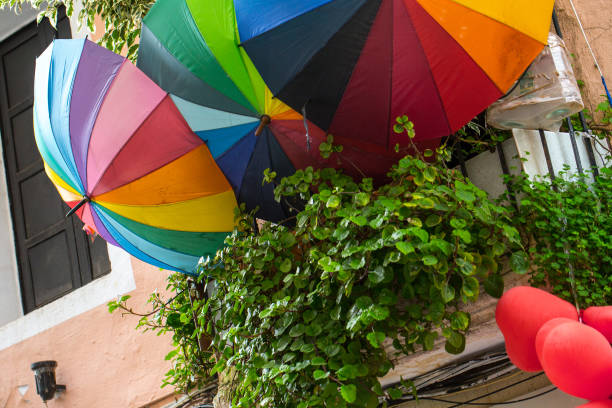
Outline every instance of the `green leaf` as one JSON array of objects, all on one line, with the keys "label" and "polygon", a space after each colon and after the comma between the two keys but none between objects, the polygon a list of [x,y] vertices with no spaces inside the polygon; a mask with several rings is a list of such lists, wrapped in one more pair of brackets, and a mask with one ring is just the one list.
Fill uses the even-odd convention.
[{"label": "green leaf", "polygon": [[448,303],[452,301],[455,297],[455,289],[447,283],[445,283],[442,287],[441,292],[442,298],[444,302],[444,303]]},{"label": "green leaf", "polygon": [[324,351],[329,357],[333,357],[338,354],[342,350],[341,346],[336,344],[334,344],[327,346],[324,350]]},{"label": "green leaf", "polygon": [[529,264],[528,255],[523,251],[517,251],[512,254],[510,258],[510,263],[512,270],[516,273],[520,274],[524,274],[528,272],[529,268]]},{"label": "green leaf", "polygon": [[413,245],[409,242],[405,241],[400,241],[395,244],[396,248],[405,255],[406,255],[415,251],[415,249]]},{"label": "green leaf", "polygon": [[434,167],[430,166],[428,166],[423,173],[426,180],[430,182],[434,182],[437,176],[437,172]]},{"label": "green leaf", "polygon": [[460,330],[464,331],[467,330],[470,324],[470,316],[466,313],[461,311],[457,311],[452,314],[450,318],[451,326],[452,330]]},{"label": "green leaf", "polygon": [[326,364],[326,360],[322,357],[316,356],[318,357],[314,357],[311,361],[311,365],[315,366],[324,365]]},{"label": "green leaf", "polygon": [[323,330],[321,326],[320,325],[316,323],[312,323],[312,324],[306,327],[305,332],[306,335],[311,337],[315,337],[319,335]]},{"label": "green leaf", "polygon": [[357,393],[357,387],[353,384],[348,384],[350,385],[345,385],[341,386],[341,394],[344,400],[348,402],[349,403],[353,403],[356,401]]},{"label": "green leaf", "polygon": [[327,201],[326,203],[326,207],[329,208],[336,208],[340,205],[341,201],[340,197],[336,195],[331,195]]},{"label": "green leaf", "polygon": [[504,282],[502,276],[498,274],[490,274],[484,282],[484,288],[487,294],[495,298],[499,298],[503,295],[504,289]]},{"label": "green leaf", "polygon": [[456,257],[455,262],[459,267],[462,274],[466,276],[473,276],[476,271],[476,267],[470,262],[462,258],[457,258]]},{"label": "green leaf", "polygon": [[168,315],[166,319],[166,324],[171,327],[174,328],[178,328],[183,325],[182,324],[180,318],[180,313],[175,313],[173,312]]},{"label": "green leaf", "polygon": [[380,348],[386,337],[384,333],[380,332],[371,332],[367,334],[366,338],[374,348]]},{"label": "green leaf", "polygon": [[426,226],[431,228],[437,225],[442,221],[442,217],[436,214],[431,214],[426,218],[425,223]]},{"label": "green leaf", "polygon": [[453,235],[458,236],[464,243],[469,244],[472,242],[472,238],[470,232],[466,230],[460,229],[456,229],[454,230],[453,231]]},{"label": "green leaf", "polygon": [[429,239],[429,233],[425,230],[421,228],[415,227],[410,227],[412,228],[408,228],[408,233],[420,239],[422,243],[427,243]]},{"label": "green leaf", "polygon": [[[464,189],[458,189],[455,194],[457,194],[457,198],[462,201],[468,203],[473,203],[475,199],[476,201],[476,196],[471,191]],[[460,182],[455,182],[455,186],[456,184]],[[459,183],[462,184],[464,183]]]},{"label": "green leaf", "polygon": [[313,378],[318,381],[326,378],[329,377],[330,373],[318,369],[313,372]]},{"label": "green leaf", "polygon": [[303,320],[307,323],[311,322],[316,317],[317,313],[315,310],[310,309],[305,311],[302,316]]},{"label": "green leaf", "polygon": [[438,333],[436,332],[428,332],[423,338],[423,346],[425,350],[432,350],[434,346],[435,341],[438,337]]},{"label": "green leaf", "polygon": [[356,365],[351,364],[347,364],[343,366],[337,371],[337,374],[340,380],[354,379],[354,378],[358,377],[359,371]]},{"label": "green leaf", "polygon": [[296,240],[294,235],[289,232],[285,232],[281,235],[280,240],[281,242],[284,247],[287,248],[291,247],[296,244]]},{"label": "green leaf", "polygon": [[368,222],[366,217],[362,215],[359,216],[351,217],[350,220],[357,225],[361,227],[366,225],[367,223]]},{"label": "green leaf", "polygon": [[289,258],[285,258],[281,263],[279,267],[279,270],[284,273],[288,273],[291,270],[292,264],[291,260]]},{"label": "green leaf", "polygon": [[449,256],[452,254],[452,248],[450,243],[444,240],[440,239],[434,239],[430,241],[432,245],[433,245],[439,249],[444,255]]},{"label": "green leaf", "polygon": [[302,324],[298,324],[294,326],[293,326],[290,331],[289,334],[291,337],[299,337],[303,335],[305,331],[305,326]]},{"label": "green leaf", "polygon": [[370,198],[369,194],[362,192],[361,193],[357,193],[354,198],[354,202],[359,206],[363,207],[369,204],[370,200]]},{"label": "green leaf", "polygon": [[168,353],[165,357],[165,360],[170,360],[174,357],[179,353],[178,350],[172,350],[172,351]]},{"label": "green leaf", "polygon": [[445,345],[445,349],[448,353],[453,354],[460,354],[465,350],[466,342],[465,336],[463,334],[453,331],[449,337],[448,337]]},{"label": "green leaf", "polygon": [[359,309],[363,310],[370,307],[373,303],[372,298],[368,296],[361,296],[356,300],[355,304]]},{"label": "green leaf", "polygon": [[379,229],[382,225],[384,222],[385,218],[381,215],[378,216],[369,222],[369,226],[374,229]]},{"label": "green leaf", "polygon": [[398,399],[402,398],[403,394],[402,390],[398,388],[391,388],[387,390],[386,390],[389,395],[390,398],[394,400],[398,400]]},{"label": "green leaf", "polygon": [[473,300],[474,300],[478,297],[479,293],[479,283],[477,279],[473,277],[466,277],[463,281],[462,292],[469,298]]},{"label": "green leaf", "polygon": [[352,258],[349,263],[351,269],[356,270],[362,268],[365,264],[365,258],[363,257],[359,257],[357,258]]},{"label": "green leaf", "polygon": [[390,312],[387,306],[374,305],[371,309],[370,311],[370,315],[376,320],[380,321],[384,320],[389,317]]},{"label": "green leaf", "polygon": [[380,266],[378,266],[373,270],[368,273],[368,277],[369,281],[375,284],[378,284],[384,281],[386,276],[384,267]]},{"label": "green leaf", "polygon": [[425,265],[430,266],[436,265],[439,261],[435,256],[431,255],[427,255],[422,257],[422,261]]}]

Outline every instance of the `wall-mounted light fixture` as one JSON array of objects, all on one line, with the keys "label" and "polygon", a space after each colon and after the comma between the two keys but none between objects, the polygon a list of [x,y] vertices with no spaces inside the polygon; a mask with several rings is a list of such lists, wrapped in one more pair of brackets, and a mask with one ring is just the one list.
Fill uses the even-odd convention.
[{"label": "wall-mounted light fixture", "polygon": [[36,385],[37,394],[41,396],[42,400],[46,401],[51,399],[55,396],[56,392],[65,392],[67,386],[56,384],[55,371],[57,365],[57,361],[40,361],[31,364],[31,368],[34,372]]}]

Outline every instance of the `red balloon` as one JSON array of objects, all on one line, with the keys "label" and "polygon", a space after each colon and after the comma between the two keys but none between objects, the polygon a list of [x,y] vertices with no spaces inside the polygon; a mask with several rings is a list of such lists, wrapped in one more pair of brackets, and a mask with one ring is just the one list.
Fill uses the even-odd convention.
[{"label": "red balloon", "polygon": [[604,335],[610,344],[612,342],[612,306],[603,306],[601,307],[590,307],[583,311],[582,318],[583,322],[589,326],[594,328]]},{"label": "red balloon", "polygon": [[537,355],[539,356],[543,348],[543,345],[548,335],[552,330],[560,325],[567,323],[575,323],[576,321],[572,319],[562,318],[556,318],[550,320],[543,325],[538,332],[536,336],[535,345]]},{"label": "red balloon", "polygon": [[581,405],[575,408],[612,408],[612,400],[604,400],[602,401],[593,401],[586,404]]},{"label": "red balloon", "polygon": [[578,321],[577,309],[568,302],[540,289],[524,286],[520,286],[511,289],[504,294],[497,304],[496,313],[496,321],[505,339],[507,353],[511,361],[521,370],[534,372],[543,370],[536,353],[535,344],[536,334],[543,324],[554,318],[563,317]]},{"label": "red balloon", "polygon": [[547,376],[552,383],[565,393],[588,400],[605,400],[612,397],[612,348],[604,336],[596,330],[588,326],[569,319],[553,319],[541,327],[536,339],[537,354]]}]

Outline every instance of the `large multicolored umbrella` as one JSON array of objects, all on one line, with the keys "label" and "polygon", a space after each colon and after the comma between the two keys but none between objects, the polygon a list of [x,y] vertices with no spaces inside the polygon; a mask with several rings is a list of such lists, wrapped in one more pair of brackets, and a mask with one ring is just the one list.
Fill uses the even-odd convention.
[{"label": "large multicolored umbrella", "polygon": [[222,244],[227,233],[233,230],[236,200],[230,184],[216,164],[207,145],[192,132],[170,96],[125,59],[86,40],[55,40],[36,62],[34,120],[36,142],[45,163],[45,170],[63,198],[85,223],[88,230],[95,231],[110,243],[121,247],[142,260],[165,269],[194,273],[200,256],[214,253]]},{"label": "large multicolored umbrella", "polygon": [[[307,166],[337,165],[335,160],[326,162],[321,159],[318,147],[326,139],[326,133],[273,96],[243,49],[239,47],[232,0],[158,0],[143,21],[137,65],[164,90],[168,91],[194,131],[207,143],[216,161],[231,183],[240,202],[246,203],[249,208],[261,207],[258,217],[274,221],[284,219],[288,214],[273,198],[273,185],[262,185],[263,170],[270,168],[281,177]],[[385,148],[362,143],[348,135],[336,134],[335,142],[344,146],[340,165],[355,175],[360,175],[354,164],[365,174],[373,177],[384,175],[400,155]],[[266,125],[261,127],[262,119]]]},{"label": "large multicolored umbrella", "polygon": [[306,111],[309,119],[321,128],[334,134],[342,134],[381,148],[392,148],[397,143],[406,144],[406,136],[395,134],[391,129],[397,116],[406,114],[415,124],[416,140],[431,139],[452,134],[506,92],[545,46],[550,25],[554,0],[323,0],[298,1],[276,0],[234,0],[236,18],[241,45],[274,95],[294,109]]}]

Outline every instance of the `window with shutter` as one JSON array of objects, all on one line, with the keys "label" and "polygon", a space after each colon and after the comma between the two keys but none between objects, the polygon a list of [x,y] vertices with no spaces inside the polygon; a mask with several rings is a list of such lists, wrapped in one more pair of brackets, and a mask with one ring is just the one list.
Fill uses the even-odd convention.
[{"label": "window with shutter", "polygon": [[47,21],[37,26],[34,22],[0,43],[0,125],[15,242],[23,308],[26,314],[110,272],[111,268],[106,243],[99,237],[92,242],[83,231],[81,221],[75,216],[66,219],[64,215],[68,209],[45,174],[42,160],[35,145],[32,116],[35,58],[56,38],[70,38],[71,34],[69,21],[61,9],[56,32]]}]

